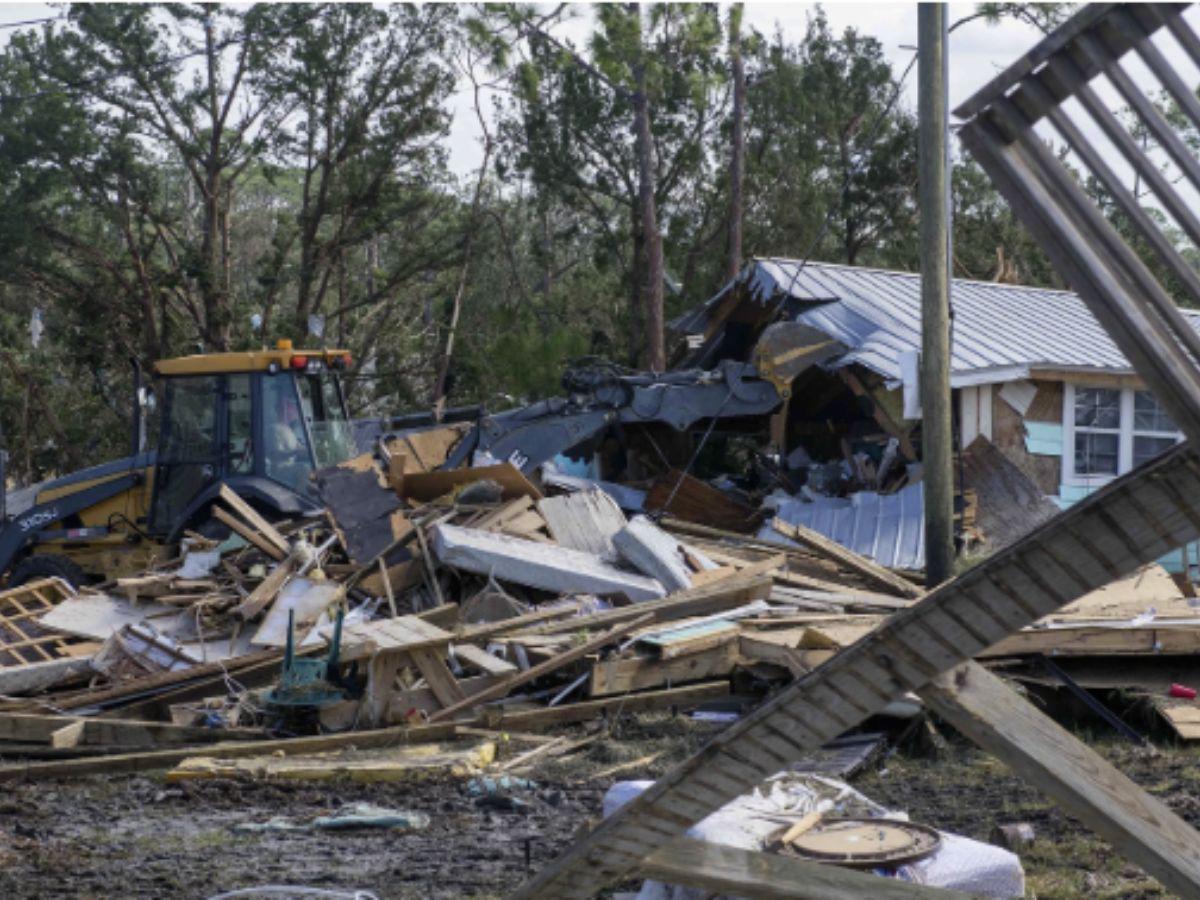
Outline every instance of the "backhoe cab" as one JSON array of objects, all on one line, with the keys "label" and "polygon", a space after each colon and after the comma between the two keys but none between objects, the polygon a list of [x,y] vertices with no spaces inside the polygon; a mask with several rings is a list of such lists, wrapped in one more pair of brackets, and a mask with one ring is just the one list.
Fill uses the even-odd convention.
[{"label": "backhoe cab", "polygon": [[160,423],[157,452],[138,454],[56,479],[9,496],[6,521],[0,521],[0,574],[8,570],[10,587],[39,576],[57,575],[78,584],[92,578],[110,578],[141,569],[156,558],[162,561],[187,529],[213,534],[211,507],[223,482],[270,518],[297,515],[316,508],[309,476],[314,469],[342,462],[357,452],[338,373],[352,364],[349,354],[340,350],[294,350],[289,342],[281,340],[274,350],[195,355],[156,362]]}]

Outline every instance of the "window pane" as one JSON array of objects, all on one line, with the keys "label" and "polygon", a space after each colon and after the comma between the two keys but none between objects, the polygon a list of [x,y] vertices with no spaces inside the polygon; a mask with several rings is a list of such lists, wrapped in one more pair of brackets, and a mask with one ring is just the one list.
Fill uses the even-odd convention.
[{"label": "window pane", "polygon": [[1138,391],[1135,395],[1134,431],[1176,432],[1178,429],[1166,410],[1160,405],[1152,393],[1148,391]]},{"label": "window pane", "polygon": [[1075,390],[1075,425],[1080,427],[1115,429],[1120,428],[1120,391],[1115,389],[1077,388]]},{"label": "window pane", "polygon": [[308,486],[312,465],[294,378],[289,372],[263,378],[263,400],[264,466],[267,475],[303,494]]},{"label": "window pane", "polygon": [[251,433],[252,411],[249,374],[228,375],[227,394],[228,470],[233,473],[243,474],[252,472],[254,466],[252,432]]},{"label": "window pane", "polygon": [[1116,475],[1118,470],[1118,435],[1098,433],[1075,432],[1074,469],[1077,475]]},{"label": "window pane", "polygon": [[1135,467],[1159,455],[1175,445],[1178,439],[1170,437],[1135,436],[1133,446],[1133,463]]},{"label": "window pane", "polygon": [[345,415],[333,376],[327,373],[302,376],[298,379],[303,411],[314,441],[318,468],[322,468],[344,462],[356,453],[351,426]]}]

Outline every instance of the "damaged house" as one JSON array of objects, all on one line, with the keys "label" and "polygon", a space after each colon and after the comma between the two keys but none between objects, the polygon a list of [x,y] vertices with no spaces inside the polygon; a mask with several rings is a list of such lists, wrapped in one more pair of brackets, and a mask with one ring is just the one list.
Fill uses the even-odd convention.
[{"label": "damaged house", "polygon": [[[703,305],[671,323],[687,343],[676,358],[677,365],[710,367],[725,359],[753,359],[789,398],[771,429],[776,448],[789,463],[845,459],[846,467],[884,465],[888,437],[902,462],[915,463],[920,448],[920,278],[918,274],[770,257],[751,261],[736,280]],[[1181,441],[1182,434],[1081,299],[1069,291],[955,279],[952,285],[951,374],[958,448],[970,448],[979,436],[986,438],[1049,499],[1063,508]],[[905,562],[853,538],[856,532],[868,530],[874,543],[885,530],[890,541],[914,543],[920,530],[919,501],[906,503],[895,528],[865,529],[857,522],[829,528],[811,520],[806,523],[890,565]],[[1177,572],[1187,565],[1188,547],[1163,562]],[[866,505],[870,515],[878,515],[874,498]],[[1184,311],[1194,326],[1200,314]]]}]

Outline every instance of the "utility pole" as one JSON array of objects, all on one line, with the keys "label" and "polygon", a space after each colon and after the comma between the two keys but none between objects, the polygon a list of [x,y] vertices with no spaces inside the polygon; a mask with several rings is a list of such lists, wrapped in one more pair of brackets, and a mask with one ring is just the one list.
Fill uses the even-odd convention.
[{"label": "utility pole", "polygon": [[944,3],[922,2],[918,8],[919,98],[919,166],[920,250],[922,285],[922,344],[921,367],[923,481],[924,485],[926,584],[932,588],[952,575],[954,556],[953,512],[952,420],[950,381],[950,325],[949,302],[950,272],[950,201],[948,169],[947,8]]}]

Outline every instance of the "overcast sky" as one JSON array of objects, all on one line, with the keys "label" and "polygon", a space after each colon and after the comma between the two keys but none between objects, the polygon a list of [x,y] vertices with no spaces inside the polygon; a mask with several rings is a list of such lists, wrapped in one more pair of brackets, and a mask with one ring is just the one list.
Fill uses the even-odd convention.
[{"label": "overcast sky", "polygon": [[[950,104],[953,108],[1035,44],[1042,35],[1036,28],[1009,19],[992,26],[978,19],[957,29],[950,37]],[[917,44],[917,4],[909,2],[880,3],[854,2],[820,3],[835,34],[851,27],[878,39],[898,78],[912,58]],[[745,23],[770,37],[780,28],[787,40],[800,41],[806,30],[808,18],[816,13],[818,3],[765,2],[745,4]],[[455,114],[450,143],[452,166],[462,174],[478,165],[481,153],[469,91],[459,91],[451,101]],[[581,4],[577,17],[559,28],[558,32],[573,39],[577,45],[584,44],[589,28],[588,4]],[[948,6],[950,23],[975,12],[976,3],[953,3]],[[904,101],[911,109],[916,110],[916,67],[905,83]]]}]

